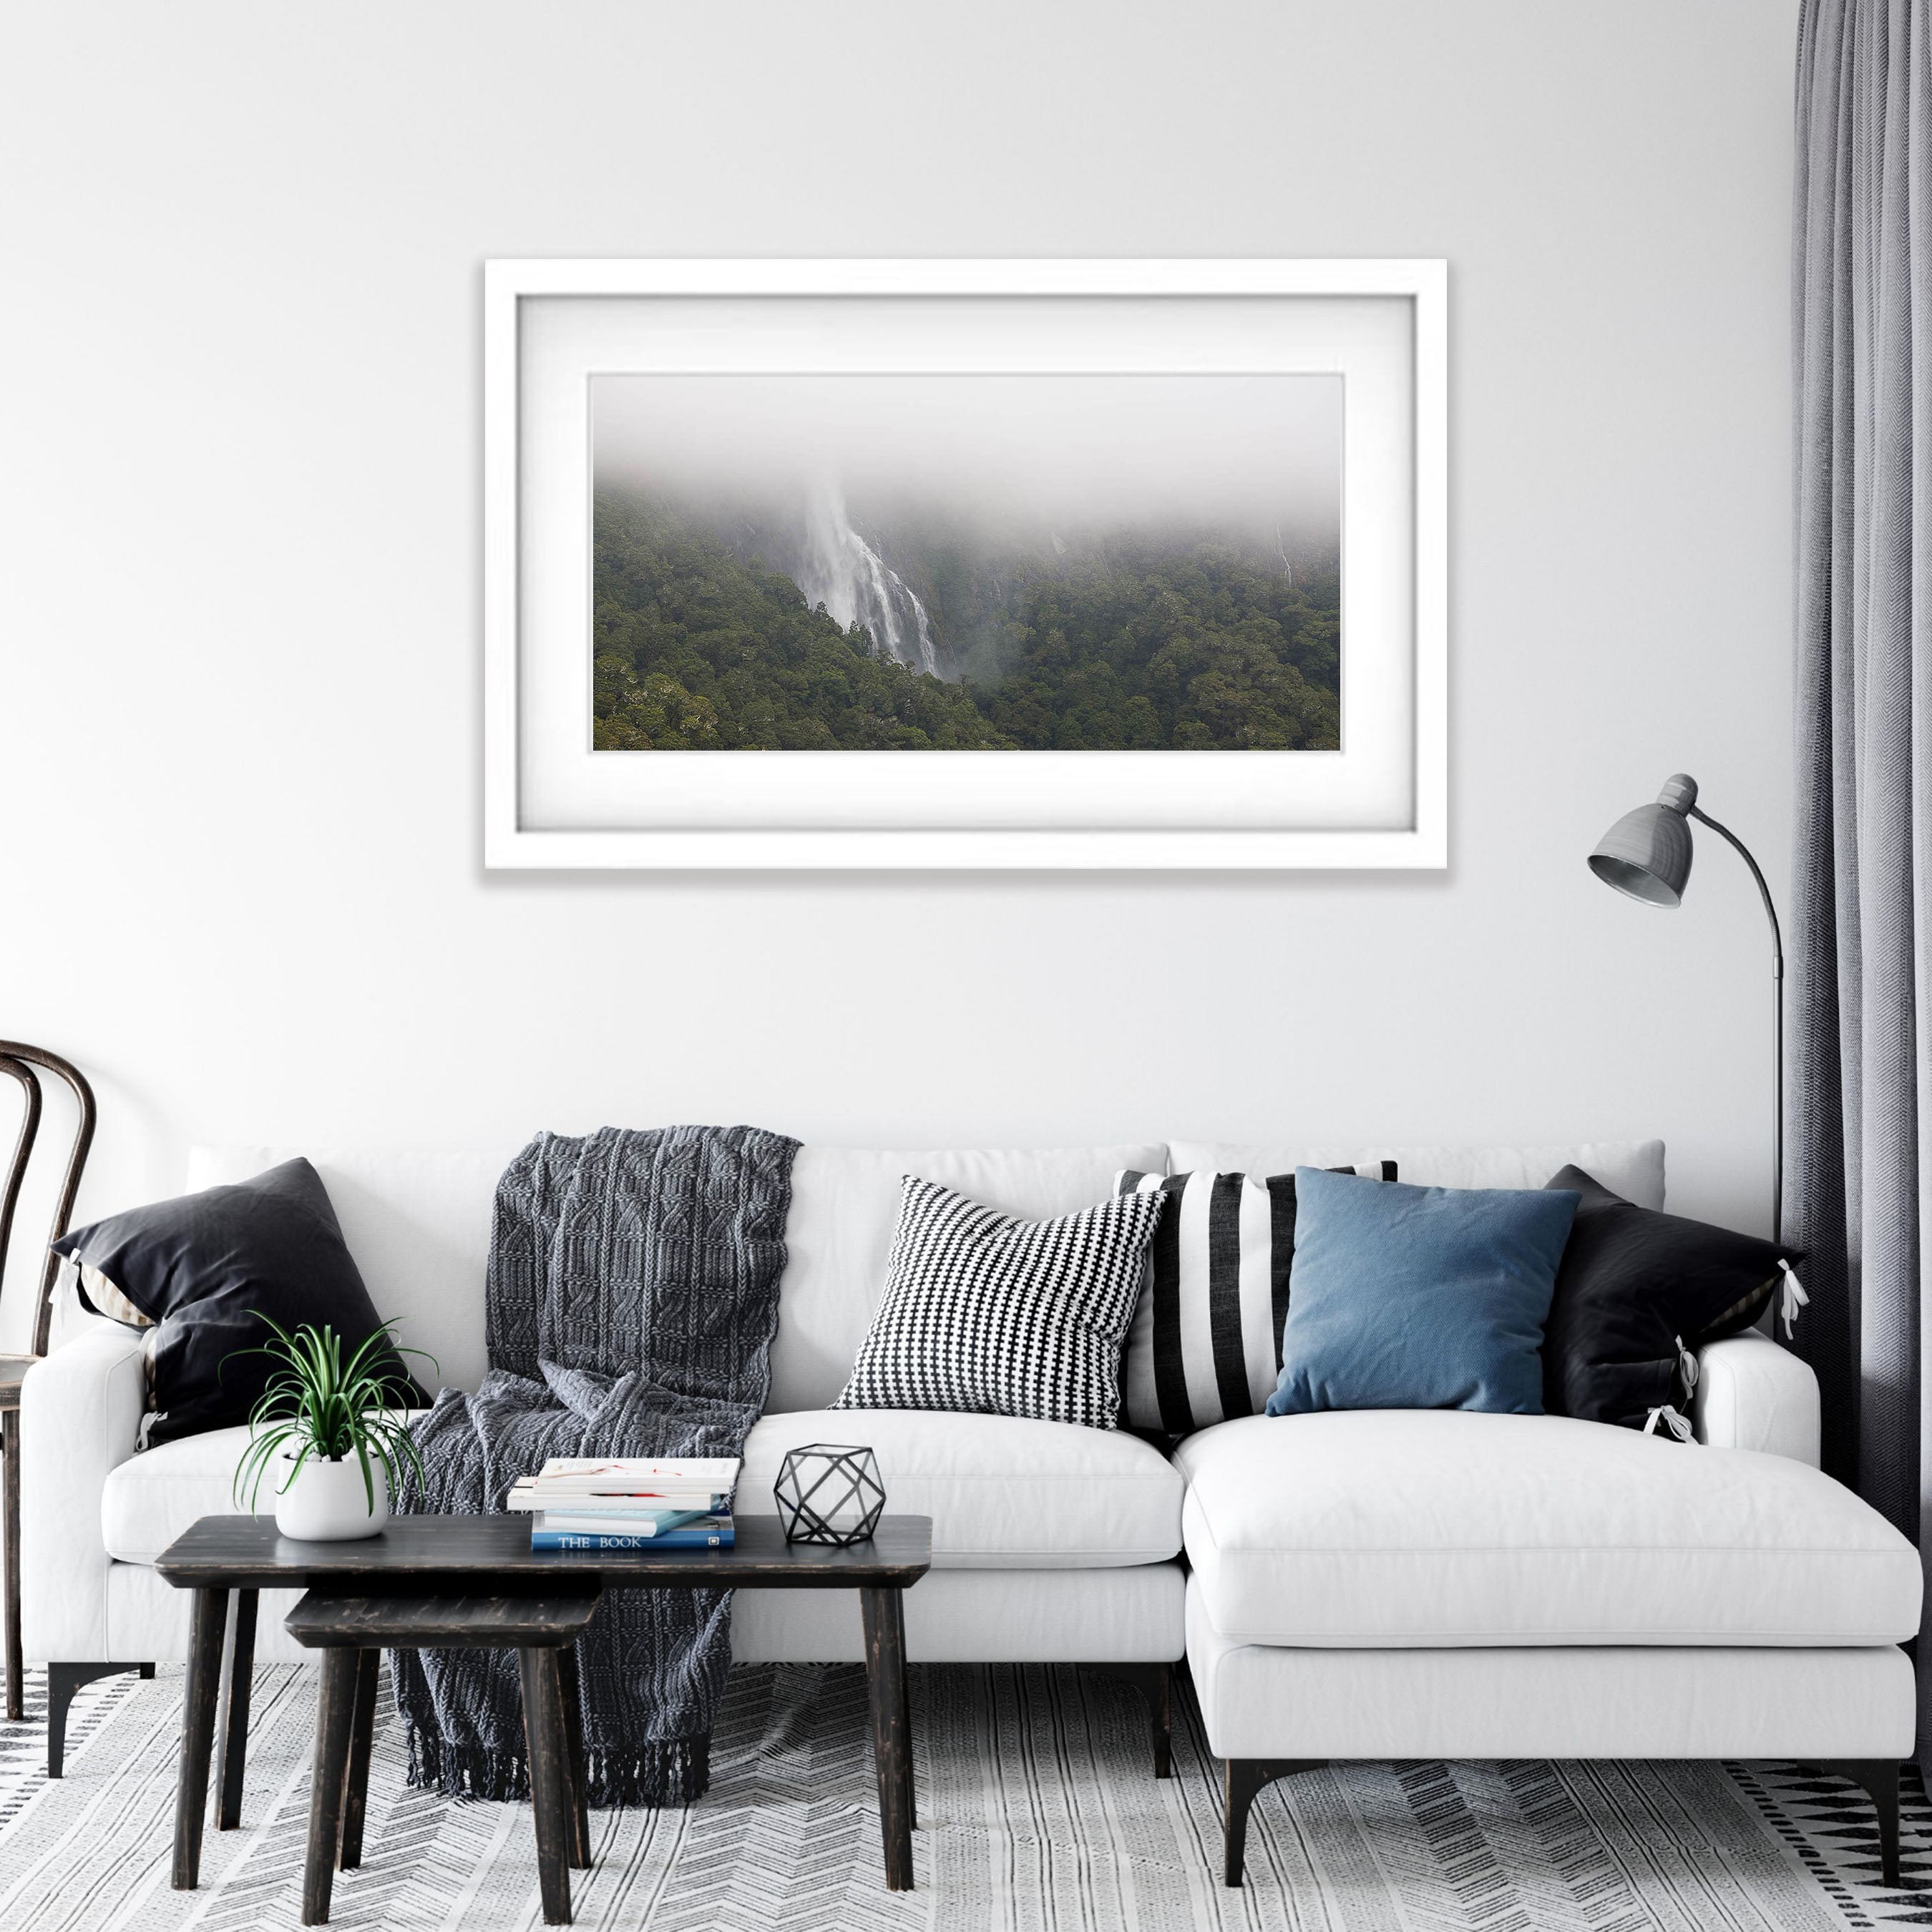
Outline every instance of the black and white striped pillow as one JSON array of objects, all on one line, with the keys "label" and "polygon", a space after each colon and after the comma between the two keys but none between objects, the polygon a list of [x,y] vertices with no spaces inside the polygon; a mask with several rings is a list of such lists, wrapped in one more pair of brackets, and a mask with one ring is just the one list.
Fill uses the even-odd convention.
[{"label": "black and white striped pillow", "polygon": [[[1280,1375],[1282,1334],[1288,1306],[1296,1208],[1294,1178],[1202,1170],[1169,1177],[1124,1170],[1115,1179],[1118,1194],[1160,1195],[1168,1204],[1155,1234],[1130,1330],[1124,1369],[1124,1418],[1129,1427],[1180,1436],[1235,1417],[1262,1414]],[[1387,1160],[1332,1171],[1394,1181],[1397,1163]]]},{"label": "black and white striped pillow", "polygon": [[1119,1418],[1121,1351],[1144,1270],[1148,1243],[1163,1214],[1159,1196],[1121,1193],[1082,1212],[1036,1222],[1006,1215],[945,1186],[906,1175],[882,1303],[835,1408],[932,1409],[995,1414],[1114,1429]]}]

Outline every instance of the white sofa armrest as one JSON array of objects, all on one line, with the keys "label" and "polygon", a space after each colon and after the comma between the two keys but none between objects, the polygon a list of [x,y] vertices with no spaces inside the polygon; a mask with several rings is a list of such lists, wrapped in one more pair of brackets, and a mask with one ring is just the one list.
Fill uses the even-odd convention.
[{"label": "white sofa armrest", "polygon": [[135,1332],[104,1322],[94,1324],[28,1370],[22,1384],[20,1414],[22,1634],[26,1655],[34,1661],[109,1661],[106,1634],[107,1557],[101,1534],[103,1492],[110,1471],[134,1454],[146,1400],[141,1339]]},{"label": "white sofa armrest", "polygon": [[1820,1408],[1818,1385],[1810,1366],[1766,1335],[1755,1330],[1706,1346],[1699,1354],[1700,1372],[1690,1414],[1697,1439],[1712,1446],[1755,1450],[1781,1455],[1817,1467],[1820,1462]]}]

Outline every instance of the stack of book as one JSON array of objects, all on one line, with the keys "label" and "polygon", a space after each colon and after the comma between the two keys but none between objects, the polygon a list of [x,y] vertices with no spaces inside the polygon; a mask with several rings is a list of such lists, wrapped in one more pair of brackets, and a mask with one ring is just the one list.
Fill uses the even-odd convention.
[{"label": "stack of book", "polygon": [[532,1550],[599,1551],[734,1547],[732,1498],[740,1466],[740,1459],[551,1458],[538,1475],[518,1479],[508,1498],[508,1508],[531,1513]]}]

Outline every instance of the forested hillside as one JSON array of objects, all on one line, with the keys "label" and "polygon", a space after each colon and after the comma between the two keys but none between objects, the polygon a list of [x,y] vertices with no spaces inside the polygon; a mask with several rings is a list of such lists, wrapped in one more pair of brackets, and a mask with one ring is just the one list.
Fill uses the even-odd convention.
[{"label": "forested hillside", "polygon": [[1229,545],[1108,537],[1010,575],[994,652],[995,675],[956,683],[910,670],[805,599],[793,579],[732,548],[653,498],[602,489],[596,500],[594,574],[596,665],[594,743],[598,749],[754,748],[1334,748],[1339,743],[1339,628],[1334,578],[1292,588],[1282,570]]}]

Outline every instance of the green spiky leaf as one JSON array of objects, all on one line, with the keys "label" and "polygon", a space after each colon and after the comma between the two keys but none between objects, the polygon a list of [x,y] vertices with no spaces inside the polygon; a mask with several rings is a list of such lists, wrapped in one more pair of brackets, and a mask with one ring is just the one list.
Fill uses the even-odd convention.
[{"label": "green spiky leaf", "polygon": [[386,1322],[344,1360],[342,1339],[331,1326],[303,1324],[290,1331],[266,1313],[253,1310],[272,1333],[272,1340],[233,1354],[264,1354],[274,1364],[274,1371],[249,1414],[250,1442],[236,1470],[232,1492],[236,1502],[254,1510],[262,1478],[276,1456],[292,1454],[295,1478],[311,1459],[338,1461],[352,1455],[361,1468],[370,1510],[375,1509],[375,1465],[380,1464],[392,1489],[405,1468],[421,1480],[423,1466],[404,1415],[414,1392],[400,1370],[402,1356],[415,1355],[436,1370],[434,1358],[419,1350],[400,1347],[391,1337],[396,1321]]}]

